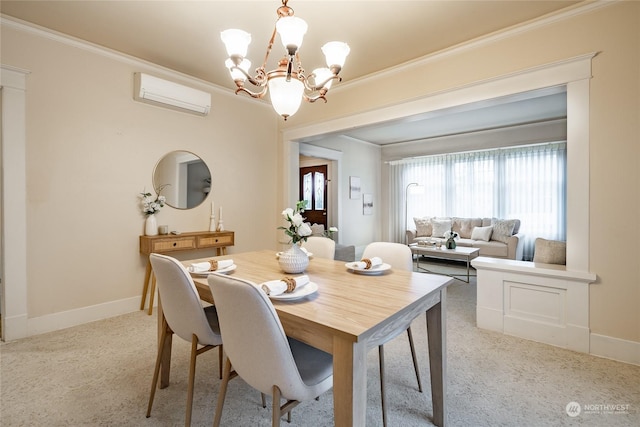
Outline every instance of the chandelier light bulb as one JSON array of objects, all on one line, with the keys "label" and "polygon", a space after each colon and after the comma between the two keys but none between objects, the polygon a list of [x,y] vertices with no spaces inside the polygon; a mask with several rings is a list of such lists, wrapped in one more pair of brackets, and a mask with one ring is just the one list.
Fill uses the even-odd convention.
[{"label": "chandelier light bulb", "polygon": [[307,23],[302,19],[292,16],[279,18],[276,24],[277,31],[280,35],[281,41],[283,45],[287,50],[289,55],[294,55],[295,53],[301,46],[308,27]]},{"label": "chandelier light bulb", "polygon": [[291,78],[288,82],[285,76],[281,77],[276,77],[269,80],[268,85],[272,104],[275,111],[286,119],[296,113],[300,106],[302,100],[304,89],[304,84],[299,80],[295,78]]},{"label": "chandelier light bulb", "polygon": [[237,66],[238,68],[242,69],[245,73],[236,69],[231,68],[235,66],[235,62],[230,58],[225,61],[225,65],[230,72],[231,76],[234,81],[238,80],[245,81],[247,77],[246,74],[251,66],[251,62],[247,59],[243,59]]},{"label": "chandelier light bulb", "polygon": [[334,66],[338,66],[342,68],[347,57],[350,52],[349,46],[343,42],[333,41],[325,44],[322,48],[322,50],[326,58],[326,63],[329,68],[331,68]]},{"label": "chandelier light bulb", "polygon": [[237,29],[229,29],[221,32],[221,38],[225,45],[229,57],[236,57],[238,56],[244,58],[247,54],[248,47],[251,42],[251,34],[245,31]]},{"label": "chandelier light bulb", "polygon": [[318,87],[321,83],[323,88],[329,90],[332,84],[334,75],[330,69],[326,68],[318,68],[313,70],[315,86]]}]

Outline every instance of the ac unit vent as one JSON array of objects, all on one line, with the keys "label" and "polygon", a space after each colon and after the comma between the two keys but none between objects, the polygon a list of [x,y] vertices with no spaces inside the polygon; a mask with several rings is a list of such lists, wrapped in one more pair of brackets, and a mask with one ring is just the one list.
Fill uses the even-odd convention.
[{"label": "ac unit vent", "polygon": [[134,99],[138,101],[191,113],[202,115],[207,115],[211,107],[211,94],[206,92],[202,91],[143,73],[134,73]]}]

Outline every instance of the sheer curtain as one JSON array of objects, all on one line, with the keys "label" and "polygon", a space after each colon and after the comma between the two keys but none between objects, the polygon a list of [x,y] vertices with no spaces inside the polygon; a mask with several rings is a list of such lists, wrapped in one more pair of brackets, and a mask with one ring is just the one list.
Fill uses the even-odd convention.
[{"label": "sheer curtain", "polygon": [[[521,220],[520,234],[524,234],[524,259],[532,260],[534,240],[538,237],[556,240],[566,240],[566,142],[520,147],[422,157],[390,162],[389,173],[391,206],[403,206],[402,213],[398,214],[398,209],[392,209],[390,213],[392,232],[395,241],[404,242],[406,226],[414,227],[413,217],[491,217],[507,219],[516,218]],[[415,191],[417,186],[410,183],[418,183],[421,191]]]}]

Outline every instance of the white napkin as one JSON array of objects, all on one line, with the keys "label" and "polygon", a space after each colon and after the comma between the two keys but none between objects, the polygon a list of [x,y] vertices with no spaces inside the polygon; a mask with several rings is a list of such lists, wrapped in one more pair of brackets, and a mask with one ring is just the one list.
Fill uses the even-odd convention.
[{"label": "white napkin", "polygon": [[[271,281],[268,286],[265,282],[261,286],[264,292],[271,296],[275,296],[283,294],[287,289],[287,284],[283,281],[277,281],[279,282]],[[305,275],[294,278],[296,285],[295,290],[299,290],[307,284],[309,283],[309,277],[306,275]]]},{"label": "white napkin", "polygon": [[[188,268],[189,271],[195,273],[203,273],[211,270],[211,265],[207,260],[206,262],[192,263]],[[230,259],[228,260],[217,260],[217,271],[231,266],[235,263]]]},{"label": "white napkin", "polygon": [[[383,264],[382,259],[378,257],[372,257],[371,259],[370,257],[371,265],[370,269],[380,265]],[[367,263],[363,261],[358,261],[360,262],[356,262],[353,264],[354,268],[363,270],[367,268]]]}]

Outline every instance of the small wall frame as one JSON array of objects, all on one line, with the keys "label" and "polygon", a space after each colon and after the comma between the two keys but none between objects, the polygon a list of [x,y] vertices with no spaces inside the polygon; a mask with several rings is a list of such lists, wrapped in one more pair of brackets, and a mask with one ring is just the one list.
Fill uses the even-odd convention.
[{"label": "small wall frame", "polygon": [[372,215],[373,213],[373,195],[368,193],[364,193],[363,196],[363,215]]},{"label": "small wall frame", "polygon": [[360,177],[354,176],[350,176],[349,179],[349,189],[350,199],[360,199],[361,195],[361,182]]}]

